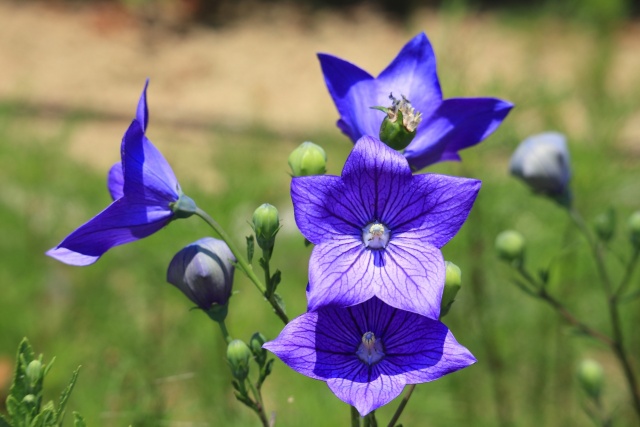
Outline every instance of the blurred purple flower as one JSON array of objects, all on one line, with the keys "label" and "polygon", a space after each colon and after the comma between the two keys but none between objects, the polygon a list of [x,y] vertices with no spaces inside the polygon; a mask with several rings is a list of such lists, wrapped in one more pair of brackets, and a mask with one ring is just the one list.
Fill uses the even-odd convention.
[{"label": "blurred purple flower", "polygon": [[109,174],[109,189],[115,201],[100,213],[67,236],[60,244],[48,251],[47,255],[67,264],[80,266],[92,264],[110,248],[146,237],[159,230],[177,216],[174,212],[176,203],[180,200],[180,206],[196,206],[189,198],[183,195],[173,171],[162,155],[144,135],[148,122],[148,112],[146,100],[147,80],[139,101],[136,116],[123,137],[121,147],[121,163],[114,165]]},{"label": "blurred purple flower", "polygon": [[432,46],[424,33],[420,33],[405,45],[394,60],[375,78],[352,63],[328,54],[318,54],[326,84],[340,115],[337,125],[354,143],[363,135],[377,136],[386,113],[369,108],[376,106],[388,106],[390,93],[399,98],[404,95],[416,110],[422,114],[422,120],[417,128],[416,136],[403,153],[414,171],[434,163],[449,160],[460,161],[458,151],[477,144],[496,130],[513,106],[511,103],[495,98],[454,98],[443,100],[442,94],[436,70],[436,63]]},{"label": "blurred purple flower", "polygon": [[341,176],[310,176],[293,178],[291,190],[296,222],[303,235],[315,245],[309,263],[309,284],[307,289],[309,310],[315,310],[326,305],[350,306],[364,302],[375,296],[391,306],[437,319],[445,280],[445,264],[440,250],[458,231],[466,219],[481,185],[480,181],[434,174],[413,175],[407,161],[402,155],[373,137],[365,136],[358,141],[346,162]]},{"label": "blurred purple flower", "polygon": [[277,355],[281,360],[295,371],[312,378],[325,381],[333,393],[343,401],[356,407],[362,416],[388,403],[399,395],[406,384],[414,384],[432,381],[477,362],[472,354],[458,342],[444,324],[436,320],[390,307],[375,297],[366,302],[349,308],[326,307],[316,312],[308,312],[290,322],[275,340],[265,343],[263,347]]}]

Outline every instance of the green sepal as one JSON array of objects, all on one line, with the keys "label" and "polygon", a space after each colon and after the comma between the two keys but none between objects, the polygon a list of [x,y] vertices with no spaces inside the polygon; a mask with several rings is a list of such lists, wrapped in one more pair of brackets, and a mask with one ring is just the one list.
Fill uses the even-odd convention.
[{"label": "green sepal", "polygon": [[84,419],[79,413],[74,411],[73,413],[74,417],[74,427],[86,427],[86,424]]},{"label": "green sepal", "polygon": [[62,424],[64,418],[65,412],[65,408],[71,393],[76,383],[79,374],[80,366],[78,366],[72,375],[69,383],[66,387],[61,394],[58,408],[55,415],[58,424]]},{"label": "green sepal", "polygon": [[214,303],[208,310],[203,310],[211,319],[217,322],[221,322],[225,320],[227,316],[228,312],[228,307],[229,303],[227,300],[227,303],[223,305],[217,304]]},{"label": "green sepal", "polygon": [[9,422],[4,416],[0,414],[0,427],[13,427]]},{"label": "green sepal", "polygon": [[251,235],[246,237],[247,247],[247,260],[250,265],[252,262],[253,257],[255,248],[255,240],[253,235]]},{"label": "green sepal", "polygon": [[182,219],[187,218],[195,214],[197,210],[196,203],[189,197],[182,193],[179,197],[177,201],[170,204],[170,207],[174,215],[174,219]]}]

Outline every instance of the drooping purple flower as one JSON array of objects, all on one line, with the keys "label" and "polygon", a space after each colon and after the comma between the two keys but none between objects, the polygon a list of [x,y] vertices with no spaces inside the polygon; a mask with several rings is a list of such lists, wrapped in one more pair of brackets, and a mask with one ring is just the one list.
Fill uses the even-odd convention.
[{"label": "drooping purple flower", "polygon": [[391,306],[437,319],[445,280],[445,264],[440,250],[458,231],[466,219],[480,188],[480,181],[434,174],[413,175],[407,161],[402,155],[373,137],[365,136],[358,141],[346,162],[341,176],[313,176],[293,178],[291,188],[296,223],[304,236],[315,245],[309,263],[309,282],[307,293],[309,310],[315,310],[325,305],[352,306],[366,301],[375,296]]},{"label": "drooping purple flower", "polygon": [[194,202],[183,194],[171,168],[162,155],[144,135],[148,122],[148,114],[146,98],[147,81],[140,97],[136,117],[132,122],[123,137],[121,147],[121,164],[114,165],[109,174],[109,189],[114,201],[104,210],[74,231],[58,245],[48,251],[47,255],[67,264],[80,266],[92,264],[110,248],[146,237],[161,229],[177,216],[187,216],[186,211],[195,210]]},{"label": "drooping purple flower", "polygon": [[337,397],[356,408],[362,416],[388,403],[400,394],[405,385],[429,382],[475,363],[475,358],[466,348],[459,344],[446,326],[439,321],[390,307],[375,297],[366,302],[349,308],[326,307],[314,312],[308,312],[291,321],[274,341],[266,342],[263,347],[277,355],[282,361],[294,370],[309,377],[327,382],[330,389]]},{"label": "drooping purple flower", "polygon": [[404,96],[423,117],[417,128],[415,137],[404,152],[413,170],[417,170],[439,161],[460,160],[458,151],[477,144],[496,130],[513,106],[511,103],[496,98],[452,98],[444,100],[437,75],[435,57],[431,44],[424,33],[420,33],[405,45],[394,60],[375,78],[352,63],[328,54],[318,54],[326,84],[340,115],[337,125],[354,143],[363,135],[377,136],[386,113],[370,108],[377,106],[388,106],[390,94],[399,99]]}]

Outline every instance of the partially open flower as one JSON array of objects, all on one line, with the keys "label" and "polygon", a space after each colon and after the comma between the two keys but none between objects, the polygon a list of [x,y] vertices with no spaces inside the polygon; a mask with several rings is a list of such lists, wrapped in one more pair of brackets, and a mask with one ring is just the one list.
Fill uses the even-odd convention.
[{"label": "partially open flower", "polygon": [[566,143],[565,135],[555,132],[546,132],[526,138],[518,147],[511,158],[510,167],[510,172],[528,184],[534,192],[539,193],[556,198],[568,195],[568,185],[571,177],[570,158]]},{"label": "partially open flower", "polygon": [[202,310],[209,311],[214,306],[225,306],[231,294],[234,272],[234,266],[235,258],[224,241],[208,237],[199,240],[185,247],[176,254],[169,265],[167,273],[167,281],[179,289]]}]

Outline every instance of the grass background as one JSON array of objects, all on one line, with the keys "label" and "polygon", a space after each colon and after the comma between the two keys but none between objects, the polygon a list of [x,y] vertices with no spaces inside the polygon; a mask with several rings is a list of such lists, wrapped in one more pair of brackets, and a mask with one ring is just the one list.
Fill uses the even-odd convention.
[{"label": "grass background", "polygon": [[[499,130],[483,144],[463,152],[462,164],[437,164],[428,171],[479,178],[484,184],[471,216],[456,238],[443,249],[445,257],[463,270],[463,288],[446,321],[458,340],[474,353],[480,363],[435,382],[418,386],[402,420],[405,426],[550,426],[589,425],[579,405],[583,399],[574,377],[576,363],[588,355],[603,364],[606,374],[605,405],[616,412],[619,426],[637,426],[618,364],[601,345],[574,334],[553,311],[524,295],[510,283],[511,271],[493,255],[493,238],[505,228],[519,229],[527,239],[527,259],[533,269],[551,266],[551,292],[566,301],[571,310],[597,327],[609,332],[603,294],[585,244],[561,209],[531,193],[507,174],[507,162],[517,143],[530,134],[555,129],[568,135],[574,171],[572,183],[576,204],[588,221],[611,206],[617,208],[619,223],[614,250],[629,253],[625,222],[630,213],[640,208],[640,135],[636,132],[640,107],[640,72],[628,78],[622,88],[616,85],[614,60],[626,24],[615,21],[600,23],[555,19],[543,10],[531,17],[513,12],[492,14],[490,25],[506,29],[530,48],[531,66],[513,80],[484,80],[480,85],[462,56],[456,56],[445,41],[436,46],[442,87],[447,97],[487,94],[511,100],[517,106]],[[175,251],[210,232],[197,218],[179,221],[147,239],[110,250],[96,265],[72,269],[43,256],[46,250],[109,203],[104,170],[69,156],[70,142],[90,124],[107,124],[113,136],[113,157],[117,159],[118,141],[129,120],[74,108],[47,115],[32,102],[0,98],[0,289],[0,361],[9,366],[21,337],[28,336],[36,351],[57,359],[46,383],[52,398],[59,394],[76,365],[83,365],[69,408],[83,413],[89,425],[121,426],[258,425],[254,415],[233,399],[223,342],[215,326],[164,280],[166,268]],[[303,313],[308,254],[293,221],[286,157],[302,140],[312,140],[327,149],[330,173],[338,175],[352,144],[330,124],[307,132],[270,127],[260,122],[237,128],[219,122],[198,127],[198,142],[183,137],[180,122],[155,121],[151,102],[150,138],[162,148],[182,183],[183,189],[242,243],[254,208],[266,201],[279,208],[283,226],[271,265],[284,271],[280,289],[291,317]],[[298,375],[278,361],[264,389],[268,409],[277,411],[278,426],[310,426],[346,425],[350,409],[330,393],[325,384]],[[550,31],[586,39],[587,46],[567,85],[556,85],[542,78],[533,58],[540,47],[542,23]],[[273,339],[282,327],[247,279],[237,273],[228,322],[232,335],[247,340],[256,329]],[[625,331],[632,354],[638,354],[640,313],[637,300],[623,307]],[[473,15],[464,8],[444,12],[454,32]],[[378,411],[381,424],[389,419],[397,401]],[[406,39],[420,29],[408,27]],[[293,110],[303,99],[290,100]],[[614,272],[622,273],[613,259]],[[322,85],[321,79],[307,84]]]}]

